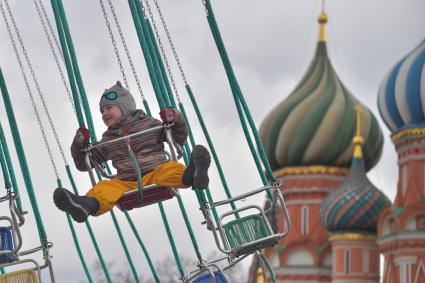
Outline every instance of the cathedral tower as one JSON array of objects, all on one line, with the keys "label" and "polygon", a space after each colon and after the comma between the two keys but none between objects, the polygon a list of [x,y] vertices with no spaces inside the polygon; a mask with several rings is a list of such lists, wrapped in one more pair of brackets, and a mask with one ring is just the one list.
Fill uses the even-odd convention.
[{"label": "cathedral tower", "polygon": [[391,69],[382,82],[378,97],[378,104],[381,116],[392,133],[391,137],[398,155],[399,175],[396,197],[392,207],[384,211],[380,218],[378,226],[378,243],[381,251],[385,257],[385,266],[383,283],[416,283],[425,282],[425,39],[418,46]]},{"label": "cathedral tower", "polygon": [[[340,187],[348,173],[354,148],[352,140],[355,135],[356,123],[355,105],[359,105],[363,114],[361,134],[364,138],[363,149],[365,170],[372,168],[380,158],[383,142],[383,137],[377,121],[369,109],[359,103],[343,84],[336,73],[328,56],[326,42],[326,26],[328,18],[323,9],[318,18],[320,28],[318,41],[314,57],[305,75],[292,93],[272,110],[264,120],[260,128],[260,135],[269,160],[276,177],[282,180],[281,190],[285,198],[292,224],[292,231],[275,248],[266,250],[265,254],[271,262],[279,282],[332,282],[332,249],[328,240],[329,236],[319,217],[320,205],[327,195]],[[276,223],[281,230],[285,226],[284,219],[277,219]],[[255,271],[249,278],[256,278]]]},{"label": "cathedral tower", "polygon": [[364,164],[362,148],[363,139],[360,133],[360,111],[357,111],[357,133],[353,140],[354,148],[353,157],[349,174],[343,183],[339,188],[328,195],[321,205],[321,218],[322,222],[330,233],[329,240],[332,246],[332,283],[379,283],[380,273],[380,264],[379,251],[376,242],[376,233],[378,220],[379,216],[383,210],[391,206],[391,204],[387,197],[372,184],[367,178]]}]

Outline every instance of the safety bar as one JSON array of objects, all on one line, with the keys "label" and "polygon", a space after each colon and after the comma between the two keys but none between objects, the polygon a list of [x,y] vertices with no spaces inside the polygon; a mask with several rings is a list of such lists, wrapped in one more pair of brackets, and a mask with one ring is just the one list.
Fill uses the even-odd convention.
[{"label": "safety bar", "polygon": [[[110,175],[105,171],[104,167],[97,162],[94,158],[92,158],[91,150],[95,148],[104,146],[108,144],[117,142],[122,140],[126,140],[130,155],[132,151],[130,144],[131,138],[140,135],[148,133],[158,129],[165,129],[165,133],[166,141],[169,146],[171,153],[165,152],[169,160],[171,154],[171,159],[176,161],[182,157],[182,149],[180,145],[176,143],[172,135],[170,127],[174,125],[174,123],[158,126],[148,129],[140,131],[136,133],[130,134],[126,136],[94,144],[90,144],[82,150],[86,153],[85,156],[85,162],[90,178],[91,182],[93,186],[97,183],[92,169],[92,164],[94,167],[104,178],[112,179],[117,175]],[[133,159],[133,167],[135,167],[136,172],[138,172],[137,168],[139,167]]]},{"label": "safety bar", "polygon": [[[100,147],[113,143],[123,140],[130,139],[133,137],[137,136],[154,131],[159,129],[168,127],[168,125],[159,125],[161,126],[156,126],[152,128],[144,130],[134,133],[121,137],[114,139],[106,141],[100,142],[93,144],[89,145],[88,151],[95,148]],[[174,124],[170,124],[171,127]]]},{"label": "safety bar", "polygon": [[[22,214],[18,212],[14,200],[17,198],[18,194],[9,190],[6,197],[2,197],[0,201],[9,200],[9,209],[12,217],[4,216],[0,216],[0,221],[4,220],[9,222],[13,240],[14,245],[14,249],[10,251],[0,251],[0,255],[5,255],[12,254],[17,255],[22,246],[22,236],[19,228],[24,222],[24,218]],[[17,218],[19,219],[19,224],[17,219]]]},{"label": "safety bar", "polygon": [[43,245],[26,251],[20,252],[19,253],[20,257],[21,256],[27,255],[41,250],[48,250],[52,248],[53,247],[53,243],[51,242],[47,242],[45,246],[43,246]]},{"label": "safety bar", "polygon": [[7,201],[9,201],[9,207],[12,213],[18,217],[19,221],[19,227],[23,225],[25,221],[24,215],[28,213],[26,211],[22,211],[22,212],[18,210],[14,201],[16,200],[19,195],[19,193],[11,191],[9,187],[7,190],[7,194],[3,197],[0,197],[0,202]]},{"label": "safety bar", "polygon": [[210,205],[211,208],[227,204],[246,198],[264,191],[268,189],[273,189],[271,188],[277,189],[281,185],[279,184],[270,184],[265,186],[264,186],[255,190],[251,191],[250,192],[238,195],[232,198],[221,201],[215,202],[211,204]]}]

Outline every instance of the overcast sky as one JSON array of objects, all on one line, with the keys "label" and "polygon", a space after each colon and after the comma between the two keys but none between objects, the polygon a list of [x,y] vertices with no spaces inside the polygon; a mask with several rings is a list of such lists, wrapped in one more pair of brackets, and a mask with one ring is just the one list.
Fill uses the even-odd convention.
[{"label": "overcast sky", "polygon": [[[300,80],[311,61],[316,46],[318,33],[317,17],[320,11],[321,0],[280,0],[264,1],[242,0],[214,0],[212,4],[228,52],[245,98],[258,125],[274,106],[285,98]],[[368,173],[370,178],[393,201],[396,191],[397,174],[396,157],[388,132],[378,113],[376,104],[378,87],[386,72],[400,59],[414,48],[425,36],[425,2],[421,0],[338,0],[327,1],[326,8],[329,17],[328,30],[328,47],[332,63],[343,83],[355,96],[372,110],[380,121],[385,137],[384,153],[378,165]],[[260,187],[260,181],[244,139],[225,74],[207,23],[201,0],[159,0],[188,80],[197,99],[221,161],[233,195]],[[48,239],[55,244],[52,253],[57,282],[76,282],[84,279],[84,273],[74,248],[65,215],[54,207],[52,196],[56,180],[8,35],[3,18],[0,22],[0,64],[9,90]],[[98,1],[64,0],[65,7],[81,71],[95,121],[98,137],[105,129],[99,114],[97,104],[102,91],[122,78]],[[72,163],[68,149],[78,124],[70,104],[32,1],[10,1],[10,5],[39,83],[68,159]],[[171,254],[157,205],[130,212],[154,261]],[[113,1],[146,97],[153,109],[154,114],[158,112],[152,89],[132,21],[127,1]],[[127,264],[110,216],[106,215],[90,220],[106,261],[127,268]],[[0,120],[5,131],[13,158],[25,209],[30,212],[24,227],[24,250],[38,245],[36,228],[18,164],[3,103],[0,102]],[[207,254],[215,249],[213,238],[200,223],[202,219],[192,191],[181,192],[203,254]],[[195,258],[176,200],[165,203],[179,252]],[[146,263],[123,215],[117,210],[117,215],[139,272],[146,274]],[[167,52],[175,79],[199,143],[205,143],[170,52]],[[42,118],[64,187],[70,187],[56,143],[43,112]],[[75,224],[86,260],[91,265],[96,257],[84,225]],[[211,175],[214,200],[225,198],[216,172],[213,168]],[[89,177],[85,174],[72,169],[81,194],[89,188]],[[138,97],[137,88],[122,48],[120,48],[131,90]],[[50,1],[43,0],[45,6],[53,24]],[[7,214],[7,206],[3,203],[0,209],[2,215]],[[33,93],[39,103],[38,94],[33,87]],[[142,107],[141,99],[137,99],[138,106]]]}]

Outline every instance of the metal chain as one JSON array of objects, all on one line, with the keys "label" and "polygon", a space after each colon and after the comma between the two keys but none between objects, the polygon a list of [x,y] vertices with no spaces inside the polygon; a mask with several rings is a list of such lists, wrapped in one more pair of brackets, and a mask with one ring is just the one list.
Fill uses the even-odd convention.
[{"label": "metal chain", "polygon": [[142,100],[146,100],[145,99],[141,85],[131,57],[124,37],[119,23],[118,18],[115,12],[115,10],[111,0],[108,0],[108,2],[111,12],[113,16],[116,27],[119,33],[122,44],[124,49],[133,74],[135,80]]},{"label": "metal chain", "polygon": [[[47,149],[54,171],[56,178],[59,179],[59,176],[56,165],[54,161],[52,153],[40,118],[28,80],[26,76],[22,62],[17,49],[15,40],[12,33],[9,22],[8,22],[2,2],[0,0],[0,7],[3,17],[13,48],[16,57],[18,61],[19,65],[28,93],[30,97],[31,103],[39,125],[45,145]],[[7,9],[19,41],[20,41],[25,57],[27,58],[26,52],[22,44],[20,36],[17,30],[15,22],[8,3],[8,0],[4,0]],[[30,63],[27,61],[28,65]],[[30,67],[31,71],[32,73],[32,69]]]},{"label": "metal chain", "polygon": [[[40,6],[46,22],[49,28],[50,32],[51,35],[55,43],[56,48],[60,54],[62,59],[62,62],[65,66],[65,60],[64,55],[60,46],[58,39],[47,14],[43,4],[42,0],[39,0],[39,4]],[[80,105],[82,105],[83,104],[81,96],[80,96],[78,92],[78,96]],[[72,98],[71,101],[72,105],[73,103],[73,107],[75,107],[74,101]]]},{"label": "metal chain", "polygon": [[125,73],[124,67],[123,67],[120,55],[119,56],[119,51],[117,47],[115,39],[110,24],[105,8],[103,1],[104,0],[99,0],[99,3],[101,7],[105,21],[106,25],[108,29],[109,34],[112,44],[114,48],[115,55],[120,68],[121,73],[124,81],[124,83],[127,89],[129,89],[129,87]]},{"label": "metal chain", "polygon": [[37,90],[37,92],[42,103],[43,108],[45,112],[52,130],[55,140],[59,148],[62,158],[66,164],[67,164],[64,152],[62,147],[55,127],[44,98],[43,92],[42,92],[37,79],[31,63],[27,52],[24,45],[22,38],[18,29],[12,13],[8,3],[8,0],[5,0],[6,5],[9,14],[16,34],[20,44],[31,75]]},{"label": "metal chain", "polygon": [[163,28],[167,36],[168,41],[173,53],[175,59],[177,64],[183,81],[185,85],[188,85],[188,83],[184,72],[180,61],[173,43],[173,41],[170,34],[168,29],[164,18],[159,5],[158,0],[154,0],[155,5],[159,16],[162,23]]},{"label": "metal chain", "polygon": [[145,0],[145,2],[154,30],[157,42],[161,52],[162,57],[166,67],[171,84],[172,84],[175,95],[178,102],[181,102],[180,99],[176,85],[169,65],[168,60],[165,53],[157,27],[149,4],[147,0]]},{"label": "metal chain", "polygon": [[55,33],[50,20],[47,14],[43,3],[42,0],[38,0],[40,7],[49,29],[53,39],[55,43],[55,45],[61,56],[62,60],[62,62],[66,62],[65,61],[64,55],[61,48],[57,37]]},{"label": "metal chain", "polygon": [[202,0],[203,6],[204,4],[204,8],[207,18],[209,15],[209,11],[207,5],[206,0]]},{"label": "metal chain", "polygon": [[[53,45],[49,32],[47,28],[46,23],[41,12],[40,7],[36,0],[33,0],[38,16],[43,28],[46,37],[52,54],[53,54],[54,59],[59,72],[69,100],[71,102],[74,113],[76,116],[76,111],[74,102],[73,101],[72,95],[67,82],[65,78],[64,73],[60,64],[59,59]],[[60,51],[60,55],[63,56],[63,55]],[[41,1],[42,0],[38,0],[40,3]]]}]

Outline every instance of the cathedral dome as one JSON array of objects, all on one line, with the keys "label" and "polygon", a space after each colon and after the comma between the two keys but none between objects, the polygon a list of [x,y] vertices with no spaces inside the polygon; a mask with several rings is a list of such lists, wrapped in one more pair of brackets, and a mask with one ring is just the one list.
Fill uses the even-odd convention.
[{"label": "cathedral dome", "polygon": [[[321,204],[320,217],[322,222],[329,232],[342,231],[359,231],[376,232],[379,215],[385,209],[391,206],[391,203],[387,197],[370,182],[366,175],[365,164],[363,159],[363,155],[361,147],[364,142],[359,129],[357,134],[352,141],[355,144],[354,155],[352,159],[350,171],[346,179],[339,188],[328,195]],[[360,124],[360,117],[358,117],[358,124]]]},{"label": "cathedral dome", "polygon": [[[338,77],[328,57],[326,44],[322,30],[315,55],[305,75],[293,92],[267,115],[260,127],[260,136],[271,166],[274,171],[289,166],[309,166],[318,165],[344,167],[349,167],[352,158],[353,146],[352,141],[355,130],[355,114],[354,105],[358,103],[356,99],[346,88]],[[380,157],[383,145],[383,135],[376,119],[368,108],[361,105],[363,113],[363,122],[362,136],[365,137],[364,150],[366,170],[370,169],[376,164]],[[318,18],[322,29],[327,18],[322,16]]]},{"label": "cathedral dome", "polygon": [[335,191],[329,194],[321,204],[321,211],[320,215],[322,223],[324,224],[328,231],[365,231],[376,232],[378,220],[380,213],[392,204],[387,197],[370,182],[366,175],[365,169],[363,164],[363,160],[359,160],[354,158],[352,162],[352,166],[349,174],[345,182]]},{"label": "cathedral dome", "polygon": [[381,84],[378,96],[378,105],[381,116],[389,129],[393,132],[406,128],[410,128],[419,126],[423,127],[425,123],[425,39],[412,51],[393,67],[387,74]]}]

